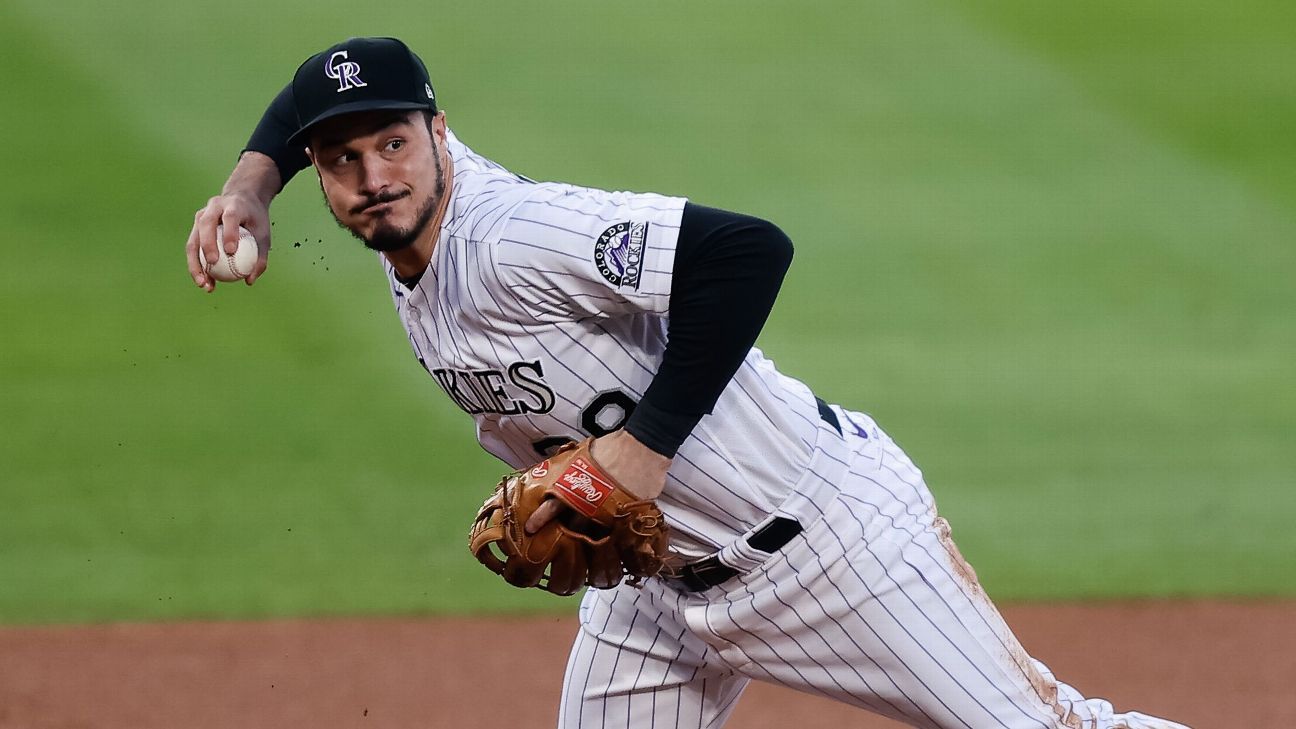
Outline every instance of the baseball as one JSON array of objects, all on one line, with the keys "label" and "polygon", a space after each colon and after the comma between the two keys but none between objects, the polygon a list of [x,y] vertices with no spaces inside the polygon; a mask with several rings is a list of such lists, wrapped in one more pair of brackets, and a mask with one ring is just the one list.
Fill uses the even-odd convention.
[{"label": "baseball", "polygon": [[[199,248],[200,263],[205,271],[217,281],[231,282],[246,278],[254,269],[258,256],[258,246],[255,237],[246,228],[239,226],[240,236],[236,252],[232,255],[222,253],[218,261],[209,264],[203,251]],[[223,226],[218,226],[217,231],[218,246],[222,245],[221,240]]]}]

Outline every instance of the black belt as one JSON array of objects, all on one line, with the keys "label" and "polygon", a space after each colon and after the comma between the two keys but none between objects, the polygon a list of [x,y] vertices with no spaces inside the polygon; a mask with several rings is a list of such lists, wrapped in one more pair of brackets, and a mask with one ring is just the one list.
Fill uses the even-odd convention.
[{"label": "black belt", "polygon": [[837,432],[840,437],[843,433],[839,420],[836,414],[826,402],[820,398],[816,397],[815,399],[821,419],[832,427]]},{"label": "black belt", "polygon": [[[685,591],[702,591],[718,585],[737,575],[739,570],[722,563],[717,556],[713,555],[661,575],[666,579]],[[794,519],[783,517],[775,517],[769,523],[752,533],[746,540],[749,546],[766,553],[776,552],[802,531],[802,525]],[[841,435],[842,431],[837,415],[825,401],[816,397],[816,402],[821,419]]]},{"label": "black belt", "polygon": [[[718,585],[739,574],[738,570],[722,563],[716,554],[668,572],[663,572],[662,576],[678,588],[690,592],[702,591]],[[775,517],[769,523],[753,532],[746,540],[748,545],[758,550],[771,554],[784,546],[803,530],[803,526],[798,521],[784,517]]]}]

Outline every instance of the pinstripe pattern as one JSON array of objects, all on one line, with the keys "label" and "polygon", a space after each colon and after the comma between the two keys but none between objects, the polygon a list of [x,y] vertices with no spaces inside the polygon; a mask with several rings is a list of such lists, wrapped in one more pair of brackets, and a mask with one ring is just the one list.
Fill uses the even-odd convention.
[{"label": "pinstripe pattern", "polygon": [[718,727],[726,720],[749,679],[726,667],[715,650],[699,639],[682,619],[682,598],[655,585],[641,590],[589,591],[582,603],[581,627],[569,658],[559,719],[559,726],[604,729],[611,727]]},{"label": "pinstripe pattern", "polygon": [[[919,727],[1029,729],[1172,729],[1175,724],[1133,714],[1117,715],[1105,701],[1084,699],[1024,653],[958,554],[917,467],[867,415],[835,409],[841,433],[825,424],[812,393],[753,348],[715,406],[680,447],[659,502],[672,526],[672,549],[689,559],[713,553],[740,575],[703,593],[679,593],[664,581],[587,593],[581,605],[581,624],[566,669],[559,725],[565,729],[721,727],[751,679],[772,682],[845,702]],[[533,182],[475,154],[450,135],[455,174],[451,198],[429,269],[411,291],[386,266],[396,308],[418,361],[459,407],[473,416],[481,446],[516,469],[531,464],[554,438],[578,438],[612,426],[645,392],[662,357],[682,199]],[[636,275],[618,280],[598,251],[633,222],[643,233]],[[741,538],[772,515],[797,519],[806,529],[771,557]]]},{"label": "pinstripe pattern", "polygon": [[[661,665],[681,665],[706,676],[711,687],[718,679],[707,668],[733,671],[732,681],[757,679],[832,698],[919,727],[982,729],[1183,729],[1179,724],[1138,714],[1115,714],[1107,701],[1085,698],[1068,685],[1057,683],[1048,669],[1025,653],[956,552],[946,522],[926,507],[908,508],[898,494],[927,505],[931,500],[918,472],[898,446],[865,415],[837,411],[867,431],[869,438],[850,437],[857,452],[839,496],[807,530],[752,570],[704,593],[679,593],[657,579],[638,590],[624,587],[587,593],[583,606],[588,618],[569,661],[582,669],[579,683],[567,685],[559,727],[707,727],[732,708],[695,679],[682,686],[676,681],[685,671],[626,674],[615,665],[622,652],[642,657],[634,626],[646,621],[666,631],[685,626],[666,646],[648,643]],[[695,721],[659,720],[650,712],[618,715],[616,724],[603,719],[603,707],[623,706],[630,697],[664,693],[713,702],[714,709],[697,711]],[[669,648],[690,645],[688,654]]]}]

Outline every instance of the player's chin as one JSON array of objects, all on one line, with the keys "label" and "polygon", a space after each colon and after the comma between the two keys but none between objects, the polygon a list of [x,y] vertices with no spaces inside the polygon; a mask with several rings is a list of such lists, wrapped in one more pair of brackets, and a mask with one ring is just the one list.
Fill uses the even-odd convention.
[{"label": "player's chin", "polygon": [[385,222],[369,226],[364,232],[353,230],[368,248],[376,251],[387,252],[398,250],[411,245],[416,237],[409,227],[400,226]]}]

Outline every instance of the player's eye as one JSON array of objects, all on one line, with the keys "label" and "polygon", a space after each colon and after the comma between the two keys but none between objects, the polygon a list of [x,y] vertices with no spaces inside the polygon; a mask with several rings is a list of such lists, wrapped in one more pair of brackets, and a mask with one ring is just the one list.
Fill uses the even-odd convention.
[{"label": "player's eye", "polygon": [[386,146],[387,150],[392,152],[400,150],[404,145],[404,140],[397,138],[389,141]]}]

